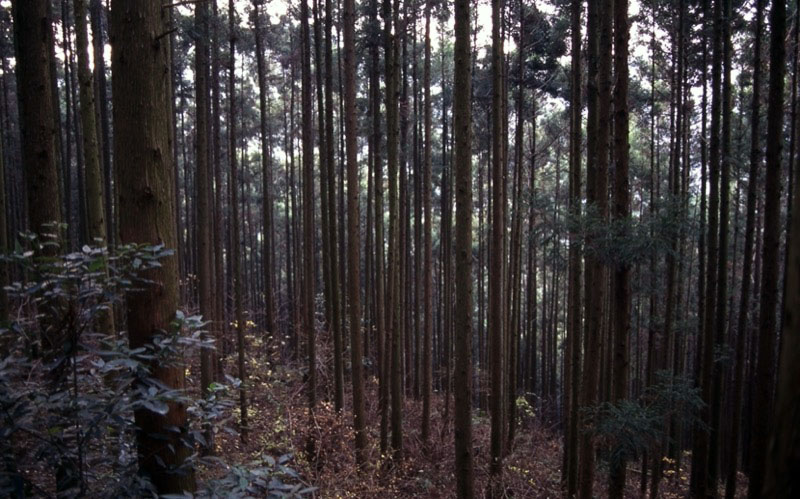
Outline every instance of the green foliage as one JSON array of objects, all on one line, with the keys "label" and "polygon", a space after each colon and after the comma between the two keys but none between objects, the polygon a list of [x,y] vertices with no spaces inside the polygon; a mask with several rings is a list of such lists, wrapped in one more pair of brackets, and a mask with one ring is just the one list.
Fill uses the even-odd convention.
[{"label": "green foliage", "polygon": [[187,494],[179,497],[189,498],[193,497],[204,498],[222,497],[235,498],[264,497],[271,498],[299,498],[309,495],[314,492],[316,488],[305,485],[297,474],[288,464],[292,458],[292,454],[286,454],[276,459],[268,455],[264,455],[244,465],[232,466],[227,467],[227,472],[222,478],[211,480],[207,483],[205,488],[195,495]]},{"label": "green foliage", "polygon": [[[108,326],[114,305],[122,302],[126,294],[135,293],[153,283],[141,273],[160,266],[160,261],[174,252],[161,246],[127,245],[110,255],[104,249],[85,246],[79,251],[56,256],[44,256],[43,250],[55,244],[53,239],[23,234],[13,253],[2,258],[29,279],[6,287],[18,313],[0,334],[0,496],[53,495],[46,485],[55,469],[60,496],[127,497],[151,496],[155,493],[147,479],[138,474],[134,411],[145,410],[164,416],[176,402],[186,407],[189,419],[185,445],[199,450],[207,446],[205,431],[234,433],[228,426],[234,404],[232,397],[240,381],[228,376],[226,383],[214,382],[204,398],[165,385],[152,375],[153,365],[186,368],[189,360],[201,349],[215,348],[212,341],[206,338],[203,318],[177,311],[168,329],[158,332],[150,343],[132,350],[123,336]],[[226,497],[258,486],[263,479],[277,491],[300,495],[302,490],[281,480],[300,481],[286,465],[287,457],[270,466],[236,467],[241,480],[209,483],[209,490],[229,492],[216,494]],[[201,456],[198,451],[184,465],[188,467],[219,465],[220,460]],[[241,475],[255,484],[242,489]]]},{"label": "green foliage", "polygon": [[616,403],[608,402],[583,411],[589,416],[590,426],[586,429],[595,435],[599,443],[607,450],[606,457],[609,463],[615,464],[623,460],[633,460],[662,440],[668,438],[667,434],[669,421],[685,425],[700,423],[699,412],[704,405],[699,390],[689,378],[682,376],[673,376],[667,371],[657,373],[657,382],[645,389],[644,393],[636,400],[623,400]]}]

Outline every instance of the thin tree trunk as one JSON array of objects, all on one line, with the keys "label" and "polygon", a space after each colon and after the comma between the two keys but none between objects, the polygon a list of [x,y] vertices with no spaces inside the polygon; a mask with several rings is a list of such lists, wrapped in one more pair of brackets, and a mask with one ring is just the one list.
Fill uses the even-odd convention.
[{"label": "thin tree trunk", "polygon": [[[337,242],[337,213],[335,201],[335,183],[333,118],[332,35],[332,0],[325,0],[325,103],[326,123],[325,134],[326,158],[325,165],[328,170],[327,181],[328,221],[330,260],[330,266],[332,310],[331,318],[334,342],[334,365],[335,405],[340,411],[344,401],[343,388],[343,336],[341,312],[343,308],[340,303],[340,294],[336,291],[340,290],[340,276],[339,257]],[[345,258],[343,252],[341,258]]]},{"label": "thin tree trunk", "polygon": [[268,96],[267,67],[259,10],[260,0],[254,0],[253,15],[259,90],[259,104],[260,116],[259,120],[261,141],[262,179],[263,200],[262,205],[263,243],[263,267],[265,314],[265,326],[268,333],[273,336],[277,333],[276,324],[273,281],[273,267],[274,249],[273,240],[272,161],[271,134],[269,133],[268,116],[269,111],[267,101]]},{"label": "thin tree trunk", "polygon": [[426,0],[425,11],[425,39],[423,75],[424,109],[424,148],[422,190],[424,217],[424,276],[423,280],[424,340],[422,365],[423,369],[422,397],[423,401],[422,418],[422,440],[427,446],[430,436],[431,395],[432,385],[432,352],[433,318],[432,290],[433,284],[432,239],[432,205],[431,201],[432,169],[432,129],[432,110],[430,86],[431,82],[431,50],[430,27],[432,0]]},{"label": "thin tree trunk", "polygon": [[[353,412],[357,463],[361,466],[365,464],[367,439],[364,400],[363,357],[361,340],[360,277],[359,187],[357,157],[356,75],[355,38],[355,7],[354,0],[344,0],[344,9],[342,15],[344,38],[344,83],[346,151],[348,198],[348,271],[351,354],[353,393]],[[330,16],[329,9],[326,15]]]},{"label": "thin tree trunk", "polygon": [[397,16],[397,5],[392,6],[392,0],[383,0],[385,68],[388,173],[389,191],[389,233],[388,284],[387,309],[388,313],[386,322],[391,343],[386,372],[391,379],[391,421],[392,433],[391,446],[397,459],[402,459],[402,387],[401,372],[402,340],[399,325],[399,296],[400,292],[399,283],[399,211],[397,182],[398,172],[398,154],[397,63],[397,43],[394,28],[398,27]]},{"label": "thin tree trunk", "polygon": [[763,20],[763,12],[766,4],[766,0],[757,0],[756,5],[754,40],[753,73],[751,115],[751,126],[750,165],[748,177],[747,199],[744,248],[739,309],[736,333],[736,354],[734,372],[733,417],[730,438],[727,449],[730,462],[727,475],[725,497],[731,499],[736,496],[738,459],[743,398],[745,337],[748,327],[748,314],[750,310],[750,295],[755,223],[756,190],[760,157],[760,123],[761,75],[761,43]]},{"label": "thin tree trunk", "polygon": [[[615,160],[613,218],[619,225],[622,232],[619,236],[624,240],[628,235],[631,218],[629,171],[628,110],[628,43],[629,33],[627,0],[614,0],[614,69],[616,80],[614,91],[614,156]],[[629,362],[628,347],[631,323],[631,264],[624,260],[615,264],[613,279],[613,334],[612,391],[611,398],[614,403],[619,403],[628,397]],[[626,474],[626,461],[624,457],[611,460],[609,475],[609,497],[623,497]]]},{"label": "thin tree trunk", "polygon": [[503,404],[504,368],[503,291],[503,252],[505,228],[503,210],[504,200],[503,181],[504,173],[502,136],[503,128],[502,98],[503,64],[503,41],[501,37],[501,0],[492,0],[492,171],[492,198],[491,235],[489,281],[489,311],[488,326],[491,332],[491,427],[490,471],[494,478],[495,483],[490,486],[490,494],[499,495],[499,486],[503,465]]},{"label": "thin tree trunk", "polygon": [[234,317],[236,326],[238,375],[241,382],[239,390],[240,420],[240,435],[243,442],[247,440],[248,424],[248,409],[246,389],[245,354],[245,323],[242,293],[242,281],[240,246],[240,209],[238,195],[239,176],[237,161],[236,144],[237,130],[236,132],[237,117],[235,75],[236,15],[234,0],[229,0],[229,35],[230,59],[229,63],[228,84],[229,117],[228,122],[230,174],[229,179],[231,222],[231,234],[230,243],[232,275],[229,276],[233,290],[234,300]]},{"label": "thin tree trunk", "polygon": [[[580,389],[581,327],[581,293],[580,289],[581,277],[580,246],[579,236],[573,226],[578,222],[581,212],[581,62],[580,54],[581,50],[581,0],[572,0],[571,9],[571,58],[570,141],[569,206],[569,254],[567,320],[567,375],[565,379],[567,398],[565,404],[568,415],[567,420],[565,450],[566,460],[565,473],[567,485],[567,497],[573,497],[577,489],[578,458],[577,453],[578,431],[578,394]],[[533,269],[533,293],[536,294],[535,283],[535,269]],[[532,218],[530,230],[534,230]]]},{"label": "thin tree trunk", "polygon": [[471,91],[470,4],[468,0],[455,0],[455,11],[454,80],[463,85],[461,91],[455,92],[454,109],[456,208],[456,303],[455,372],[459,381],[455,386],[455,397],[454,436],[457,489],[459,498],[473,498],[474,494],[471,394],[472,386],[472,337],[473,333],[472,314],[473,308],[472,289],[472,218],[473,214],[472,201]]}]

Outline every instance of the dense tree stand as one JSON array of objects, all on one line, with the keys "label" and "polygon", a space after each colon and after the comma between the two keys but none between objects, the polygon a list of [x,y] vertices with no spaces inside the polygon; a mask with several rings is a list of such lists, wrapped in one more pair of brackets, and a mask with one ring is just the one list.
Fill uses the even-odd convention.
[{"label": "dense tree stand", "polygon": [[491,0],[188,0],[184,1],[16,0],[0,3],[0,497],[196,496],[203,497],[606,497],[795,497],[798,493],[798,256],[800,244],[800,19],[796,3],[768,1]]}]

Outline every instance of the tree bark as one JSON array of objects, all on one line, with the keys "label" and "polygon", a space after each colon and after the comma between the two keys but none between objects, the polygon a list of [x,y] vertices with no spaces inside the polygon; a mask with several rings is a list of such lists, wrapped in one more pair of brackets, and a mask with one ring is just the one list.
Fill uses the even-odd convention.
[{"label": "tree bark", "polygon": [[505,228],[503,206],[505,202],[503,186],[504,182],[503,144],[501,139],[503,132],[502,98],[503,94],[503,41],[501,37],[501,0],[492,0],[492,160],[492,204],[489,284],[489,309],[488,324],[491,334],[491,426],[490,471],[498,485],[503,466],[503,410],[504,364],[503,291],[503,252]]},{"label": "tree bark", "polygon": [[308,398],[309,408],[313,411],[316,405],[316,367],[314,285],[314,212],[313,208],[314,192],[314,180],[313,163],[314,157],[313,142],[310,52],[310,38],[308,21],[309,13],[307,0],[302,0],[300,12],[301,30],[301,76],[302,80],[301,101],[303,119],[302,124],[303,210],[303,326],[306,334],[308,369]]},{"label": "tree bark", "polygon": [[245,353],[245,321],[243,308],[240,235],[239,174],[237,160],[237,118],[235,75],[235,48],[237,39],[236,30],[236,14],[234,0],[229,0],[228,9],[230,58],[228,72],[228,94],[229,108],[228,131],[229,139],[228,152],[230,164],[229,182],[231,223],[230,235],[231,273],[229,277],[233,293],[237,348],[237,363],[238,375],[241,382],[239,390],[240,422],[240,435],[243,442],[247,440],[248,424],[248,408],[246,388]]},{"label": "tree bark", "polygon": [[432,205],[431,200],[432,170],[432,132],[432,110],[430,86],[431,82],[431,50],[430,27],[432,0],[426,0],[425,11],[425,39],[423,75],[424,109],[424,142],[422,192],[424,216],[424,249],[423,306],[424,314],[422,364],[423,374],[422,393],[423,405],[421,434],[423,442],[427,445],[430,435],[431,396],[432,384],[432,357],[433,311],[432,293],[433,281],[432,241]]},{"label": "tree bark", "polygon": [[[116,179],[119,188],[120,237],[123,244],[137,243],[160,244],[169,249],[175,248],[177,241],[173,197],[174,182],[170,141],[169,42],[162,34],[168,31],[166,10],[157,3],[113,0],[111,13],[113,89],[114,151]],[[188,431],[185,406],[170,402],[168,412],[162,416],[143,408],[135,411],[140,471],[149,477],[159,494],[178,494],[195,489],[195,480],[193,470],[181,474],[173,472],[182,466],[193,450],[185,444]],[[143,277],[157,283],[129,295],[127,321],[131,348],[139,348],[152,342],[155,335],[169,329],[178,305],[178,277],[177,256],[170,256],[161,261],[161,267],[146,272]],[[180,389],[184,387],[184,367],[154,364],[151,371],[154,378],[170,388]]]},{"label": "tree bark", "polygon": [[[783,113],[785,58],[786,8],[785,1],[777,0],[772,3],[770,15],[770,53],[769,88],[767,114],[767,135],[764,215],[758,343],[758,355],[755,373],[755,395],[754,406],[763,414],[753,418],[750,479],[748,497],[772,497],[765,488],[765,475],[776,476],[777,471],[768,469],[766,462],[771,453],[768,447],[770,432],[774,421],[786,424],[784,419],[774,419],[772,388],[775,382],[775,351],[777,331],[776,310],[778,302],[778,273],[780,241],[780,201],[783,140]],[[780,415],[785,419],[790,402],[783,398]],[[789,350],[781,360],[781,369],[787,368],[783,364],[792,358],[793,351]],[[779,495],[776,483],[773,478],[768,485]],[[773,461],[775,466],[787,466],[787,461]],[[786,444],[777,443],[775,448],[784,449]],[[785,378],[781,380],[782,386],[790,382]],[[796,276],[795,269],[790,266],[788,270]],[[783,442],[788,442],[793,437],[790,433],[784,436],[791,437]],[[794,319],[790,313],[787,325]],[[795,447],[793,456],[796,462],[797,451]],[[796,430],[793,441],[796,442]],[[785,395],[786,389],[781,387]]]},{"label": "tree bark", "polygon": [[[344,83],[346,150],[348,201],[348,272],[352,376],[353,390],[353,412],[357,463],[361,466],[366,463],[366,427],[364,401],[363,356],[361,337],[360,270],[360,244],[359,185],[357,155],[356,76],[355,39],[355,7],[354,0],[344,0],[344,9],[342,14],[344,41]],[[330,5],[330,0],[325,3]]]},{"label": "tree bark", "polygon": [[739,308],[736,332],[736,345],[733,394],[733,418],[730,438],[727,449],[730,462],[727,475],[725,497],[731,499],[736,496],[738,462],[743,396],[745,340],[748,328],[748,314],[751,310],[750,305],[751,298],[750,294],[753,254],[755,222],[756,189],[761,152],[760,147],[760,110],[761,88],[761,42],[763,27],[763,13],[767,0],[757,0],[756,5],[753,57],[753,72],[750,139],[751,137],[746,208],[745,235]]},{"label": "tree bark", "polygon": [[[614,0],[614,69],[616,80],[614,91],[614,154],[615,162],[613,215],[618,231],[619,238],[624,241],[629,235],[629,226],[631,219],[629,168],[628,111],[628,40],[629,36],[628,15],[628,0]],[[612,402],[617,403],[628,398],[629,362],[628,346],[631,324],[631,264],[623,259],[615,263],[613,279],[613,323]],[[626,475],[626,460],[622,458],[612,459],[609,474],[609,497],[623,498]]]},{"label": "tree bark", "polygon": [[261,147],[262,173],[262,191],[263,197],[262,206],[263,244],[263,269],[265,312],[265,326],[268,334],[275,336],[277,332],[276,326],[274,288],[274,280],[273,207],[273,199],[272,188],[273,182],[271,136],[268,123],[269,114],[268,99],[267,64],[264,52],[265,48],[261,31],[261,19],[259,13],[260,0],[254,0],[253,14],[257,69],[258,73]]},{"label": "tree bark", "polygon": [[[568,372],[566,377],[568,398],[565,402],[568,423],[565,432],[566,436],[565,440],[567,496],[572,497],[577,491],[578,395],[580,388],[581,328],[581,281],[580,240],[576,230],[571,228],[569,232],[569,264],[567,318],[567,366]],[[570,150],[569,195],[569,214],[568,227],[578,223],[581,212],[581,122],[582,118],[581,107],[581,0],[572,0],[571,9],[571,45]],[[534,269],[533,282],[535,287],[535,269]],[[535,363],[532,369],[535,377]],[[537,293],[534,286],[532,293]],[[533,225],[528,229],[533,231]]]},{"label": "tree bark", "polygon": [[455,384],[454,396],[455,400],[454,433],[457,490],[460,498],[474,498],[472,446],[472,412],[471,407],[472,385],[472,315],[473,309],[472,284],[472,154],[471,91],[470,2],[466,0],[455,0],[455,13],[454,81],[462,85],[461,90],[455,93],[454,104],[456,211],[456,277],[455,372],[459,382]]},{"label": "tree bark", "polygon": [[61,221],[59,186],[56,156],[56,133],[51,80],[54,76],[50,70],[48,51],[53,39],[45,0],[15,0],[12,5],[15,46],[17,84],[22,142],[22,157],[25,168],[29,229],[37,233],[52,232],[43,225]]}]

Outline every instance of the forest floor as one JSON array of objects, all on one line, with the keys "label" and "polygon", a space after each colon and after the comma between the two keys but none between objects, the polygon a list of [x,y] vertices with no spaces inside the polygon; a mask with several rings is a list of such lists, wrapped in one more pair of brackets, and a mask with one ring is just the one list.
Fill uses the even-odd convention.
[{"label": "forest floor", "polygon": [[[308,483],[317,488],[316,497],[331,498],[444,498],[455,497],[453,427],[444,420],[444,395],[435,391],[432,403],[431,442],[426,447],[420,439],[421,401],[406,396],[404,414],[404,459],[398,464],[380,453],[380,417],[378,405],[378,383],[374,373],[369,373],[366,385],[366,403],[368,438],[367,466],[360,471],[355,464],[350,391],[350,386],[345,381],[345,407],[341,415],[334,410],[332,402],[332,377],[326,366],[332,366],[332,348],[321,334],[318,338],[318,403],[313,418],[308,415],[306,385],[303,378],[307,370],[303,364],[279,364],[266,360],[265,347],[257,339],[248,350],[247,365],[250,392],[249,431],[245,444],[237,436],[221,433],[217,441],[218,452],[228,463],[247,463],[268,454],[274,457],[291,454],[289,465]],[[503,486],[507,497],[555,498],[564,496],[561,482],[562,438],[553,424],[546,423],[530,410],[523,414],[512,451],[504,463]],[[477,411],[473,418],[473,439],[476,491],[486,490],[489,477],[490,420],[486,414]],[[689,473],[688,467],[677,469],[666,466],[658,497],[687,497]],[[625,497],[639,497],[640,463],[631,463],[629,468]],[[597,470],[594,489],[599,497],[605,496],[607,472],[601,461]],[[316,443],[312,452],[307,451],[310,438]],[[746,491],[746,484],[741,483],[738,490]],[[234,366],[232,357],[227,364]],[[688,456],[682,462],[689,463]]]}]

